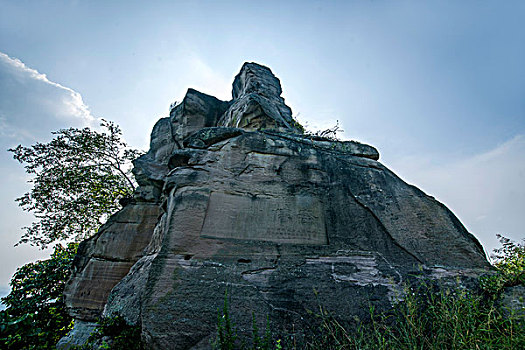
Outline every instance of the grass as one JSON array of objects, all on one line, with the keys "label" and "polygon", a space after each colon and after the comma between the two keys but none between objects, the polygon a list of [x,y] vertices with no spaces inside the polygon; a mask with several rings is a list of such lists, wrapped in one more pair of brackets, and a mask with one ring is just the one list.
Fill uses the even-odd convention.
[{"label": "grass", "polygon": [[432,287],[424,284],[417,288],[407,288],[405,300],[394,306],[392,311],[377,314],[374,309],[370,309],[371,322],[361,325],[355,330],[346,329],[336,320],[320,308],[320,315],[322,319],[320,336],[311,339],[306,345],[305,349],[525,349],[525,324],[522,316],[514,314],[509,315],[500,307],[495,299],[460,288],[437,291]]},{"label": "grass", "polygon": [[522,315],[508,313],[498,304],[498,300],[483,293],[474,293],[464,288],[444,289],[428,284],[422,284],[417,287],[406,287],[404,300],[399,302],[388,312],[378,313],[370,306],[370,322],[362,323],[355,329],[346,329],[320,305],[316,316],[321,320],[319,331],[300,345],[284,345],[287,341],[277,334],[271,334],[267,325],[263,343],[254,322],[252,341],[247,344],[241,343],[229,315],[227,302],[219,314],[218,335],[214,348],[223,350],[242,349],[260,350],[283,349],[324,349],[337,350],[341,349],[372,350],[408,349],[412,350],[457,349],[525,349],[525,321]]}]

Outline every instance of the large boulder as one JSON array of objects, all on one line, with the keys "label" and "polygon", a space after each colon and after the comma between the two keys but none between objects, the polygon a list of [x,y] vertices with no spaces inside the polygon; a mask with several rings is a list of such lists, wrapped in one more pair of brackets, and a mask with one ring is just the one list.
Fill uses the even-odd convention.
[{"label": "large boulder", "polygon": [[369,305],[387,309],[403,292],[404,282],[416,278],[472,278],[489,266],[479,242],[445,206],[415,187],[407,184],[378,161],[380,155],[374,147],[351,141],[338,141],[302,134],[282,98],[279,80],[266,67],[247,62],[234,80],[232,101],[224,102],[190,89],[183,102],[172,110],[170,116],[159,121],[152,131],[151,150],[135,162],[134,172],[140,185],[132,202],[108,221],[98,235],[80,247],[75,271],[66,291],[66,300],[72,315],[86,322],[93,322],[98,316],[119,314],[129,322],[141,326],[143,338],[151,349],[175,349],[208,348],[216,333],[217,308],[222,305],[226,293],[230,301],[231,313],[242,333],[250,333],[253,311],[261,329],[268,314],[272,329],[282,334],[305,335],[313,323],[312,311],[321,305],[344,323],[365,318]]}]

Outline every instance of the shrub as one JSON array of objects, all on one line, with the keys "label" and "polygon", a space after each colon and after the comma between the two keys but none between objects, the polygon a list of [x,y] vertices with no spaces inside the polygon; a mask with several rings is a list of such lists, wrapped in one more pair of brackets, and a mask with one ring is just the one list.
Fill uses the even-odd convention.
[{"label": "shrub", "polygon": [[145,349],[145,346],[141,339],[141,327],[128,324],[123,317],[118,315],[111,317],[105,317],[100,319],[96,328],[89,337],[87,342],[81,349],[89,350],[94,349],[131,350],[141,350]]},{"label": "shrub", "polygon": [[10,282],[11,292],[1,300],[7,309],[0,311],[0,349],[53,349],[60,338],[67,334],[73,325],[72,319],[65,309],[63,293],[65,284],[71,273],[71,265],[77,249],[77,244],[70,244],[66,247],[57,244],[52,255],[49,259],[29,263],[17,269]]},{"label": "shrub", "polygon": [[505,237],[497,235],[502,247],[495,250],[491,257],[496,270],[495,274],[480,277],[480,285],[487,295],[491,296],[492,298],[497,299],[506,287],[510,287],[518,285],[525,285],[525,240],[521,243],[516,243]]}]

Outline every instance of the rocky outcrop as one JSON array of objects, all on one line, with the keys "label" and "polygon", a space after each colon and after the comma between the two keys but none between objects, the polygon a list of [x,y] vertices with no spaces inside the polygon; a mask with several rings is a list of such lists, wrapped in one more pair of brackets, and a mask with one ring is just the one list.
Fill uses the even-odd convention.
[{"label": "rocky outcrop", "polygon": [[217,308],[222,305],[226,291],[230,299],[231,312],[241,330],[250,333],[253,310],[262,329],[268,314],[273,329],[282,334],[304,335],[312,324],[312,312],[322,306],[345,323],[365,318],[370,304],[383,309],[402,294],[404,282],[416,278],[468,278],[489,267],[480,244],[445,206],[413,186],[407,184],[379,162],[376,148],[353,141],[338,141],[302,134],[282,98],[279,80],[266,67],[246,62],[234,81],[232,101],[225,102],[190,89],[181,104],[174,107],[168,118],[161,119],[153,128],[149,153],[136,160],[134,172],[139,185],[133,201],[112,217],[99,233],[80,247],[75,271],[66,291],[66,300],[73,316],[87,322],[102,314],[120,314],[132,323],[141,325],[143,338],[152,349],[207,348],[216,331]]},{"label": "rocky outcrop", "polygon": [[297,123],[292,117],[292,110],[284,103],[284,99],[280,96],[282,92],[281,86],[279,81],[272,73],[269,68],[259,65],[251,63],[245,63],[240,72],[235,78],[232,91],[233,99],[232,103],[228,110],[222,115],[217,125],[242,128],[248,130],[272,129],[276,130],[298,132],[299,128]]}]

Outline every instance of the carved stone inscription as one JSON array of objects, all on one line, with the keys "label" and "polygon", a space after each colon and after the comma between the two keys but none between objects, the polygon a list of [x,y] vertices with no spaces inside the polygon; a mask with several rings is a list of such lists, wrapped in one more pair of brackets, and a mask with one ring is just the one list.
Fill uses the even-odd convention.
[{"label": "carved stone inscription", "polygon": [[290,196],[275,198],[234,195],[218,192],[212,192],[210,196],[206,216],[201,232],[201,237],[269,241],[281,243],[308,244],[320,245],[327,244],[327,238],[322,207],[318,199],[310,196]]}]

